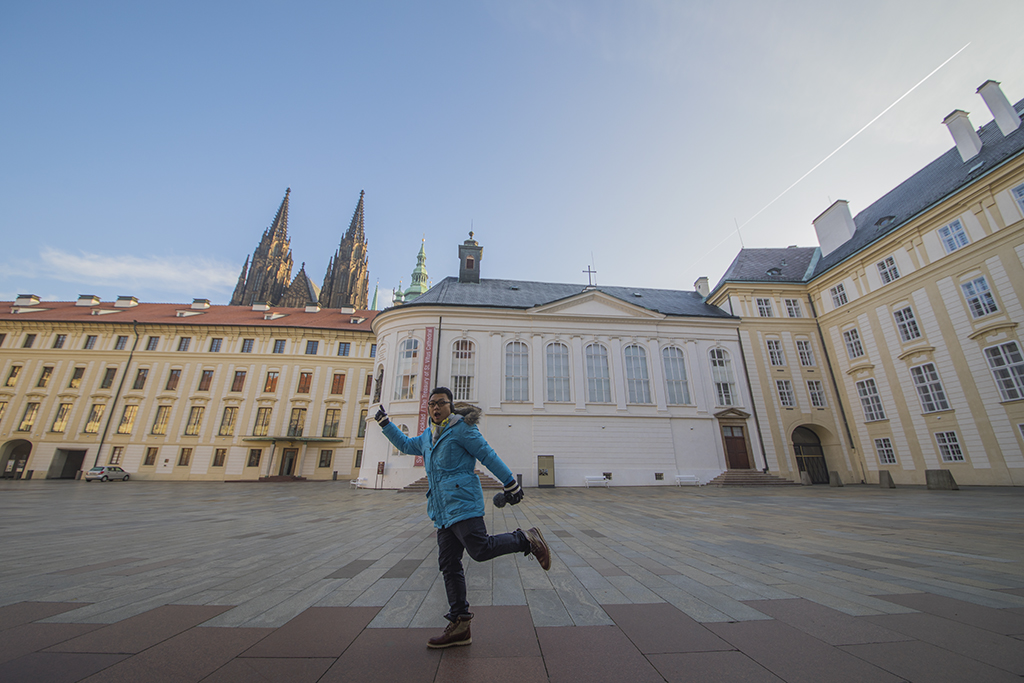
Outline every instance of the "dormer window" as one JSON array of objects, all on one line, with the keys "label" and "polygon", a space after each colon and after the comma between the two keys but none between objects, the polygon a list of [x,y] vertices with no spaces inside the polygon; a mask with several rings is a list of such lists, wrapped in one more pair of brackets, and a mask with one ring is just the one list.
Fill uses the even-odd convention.
[{"label": "dormer window", "polygon": [[466,256],[466,270],[473,270],[475,267],[475,261],[473,256]]},{"label": "dormer window", "polygon": [[771,277],[777,277],[781,275],[781,269],[777,267],[774,267],[767,270],[766,274]]}]

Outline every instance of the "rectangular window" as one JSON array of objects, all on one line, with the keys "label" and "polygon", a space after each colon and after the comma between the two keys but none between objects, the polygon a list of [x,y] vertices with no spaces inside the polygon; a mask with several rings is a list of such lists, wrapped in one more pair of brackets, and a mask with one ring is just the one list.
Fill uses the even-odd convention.
[{"label": "rectangular window", "polygon": [[909,368],[922,406],[922,411],[926,413],[946,410],[950,409],[940,380],[933,362]]},{"label": "rectangular window", "polygon": [[475,347],[472,341],[465,339],[454,341],[452,349],[452,371],[450,387],[456,400],[469,401],[473,399],[473,391],[475,383]]},{"label": "rectangular window", "polygon": [[785,357],[780,340],[775,340],[769,339],[766,343],[770,364],[773,366],[786,366]]},{"label": "rectangular window", "polygon": [[377,344],[371,344],[370,349],[370,354],[368,355],[372,358],[375,358],[377,349]]},{"label": "rectangular window", "polygon": [[171,409],[171,405],[159,405],[152,426],[151,433],[155,435],[166,435]]},{"label": "rectangular window", "polygon": [[91,408],[89,416],[83,431],[92,434],[98,433],[103,414],[104,414],[106,405],[102,404],[94,404]]},{"label": "rectangular window", "polygon": [[137,390],[141,390],[144,388],[148,375],[148,368],[139,368],[135,380],[133,384],[133,389]]},{"label": "rectangular window", "polygon": [[934,433],[935,435],[940,455],[943,462],[963,462],[965,459],[962,452],[955,431]]},{"label": "rectangular window", "polygon": [[175,391],[179,382],[181,374],[181,369],[170,369],[165,388],[168,391]]},{"label": "rectangular window", "polygon": [[1024,398],[1024,358],[1019,347],[1016,342],[1007,342],[999,345],[987,348],[983,350],[1000,392],[1003,401],[1010,401]]},{"label": "rectangular window", "polygon": [[361,466],[362,457],[363,453],[362,448],[356,451],[354,467],[358,470]]},{"label": "rectangular window", "polygon": [[22,419],[17,430],[23,432],[27,432],[31,431],[38,413],[38,411],[40,404],[37,402],[31,402],[26,404]]},{"label": "rectangular window", "polygon": [[266,377],[265,383],[263,391],[271,393],[276,391],[279,375],[278,371],[268,371]]},{"label": "rectangular window", "polygon": [[8,405],[8,401],[0,401],[0,422],[2,422],[4,416]]},{"label": "rectangular window", "polygon": [[773,317],[773,309],[771,300],[767,298],[757,298],[756,301],[759,317]]},{"label": "rectangular window", "polygon": [[120,446],[113,446],[109,457],[108,464],[113,465],[120,465],[123,459],[123,455],[124,447]]},{"label": "rectangular window", "polygon": [[327,468],[331,467],[332,461],[333,451],[329,449],[321,449],[320,452],[318,467],[323,468]]},{"label": "rectangular window", "polygon": [[776,380],[777,390],[780,402],[783,407],[795,407],[796,404],[795,397],[790,380]]},{"label": "rectangular window", "polygon": [[18,365],[11,366],[11,368],[8,376],[5,383],[5,387],[11,387],[15,386],[18,377],[21,371],[22,366]]},{"label": "rectangular window", "polygon": [[195,436],[199,434],[201,427],[202,420],[205,408],[202,406],[192,406],[190,412],[184,434],[188,436]]},{"label": "rectangular window", "polygon": [[242,342],[241,353],[252,353],[254,348],[254,339],[243,339]]},{"label": "rectangular window", "polygon": [[36,334],[26,334],[23,344],[22,348],[32,348],[34,344],[36,338]]},{"label": "rectangular window", "polygon": [[189,348],[191,340],[191,337],[181,337],[179,340],[178,349],[176,349],[180,352],[187,352]]},{"label": "rectangular window", "polygon": [[959,219],[954,221],[947,225],[939,228],[938,233],[947,254],[951,253],[969,244],[969,239]]},{"label": "rectangular window", "polygon": [[885,413],[879,396],[874,379],[866,379],[856,383],[866,422],[877,421],[886,419]]},{"label": "rectangular window", "polygon": [[587,384],[587,402],[611,403],[609,360],[607,350],[602,344],[595,343],[587,346],[585,353]]},{"label": "rectangular window", "polygon": [[547,388],[546,400],[553,402],[570,402],[569,352],[566,345],[559,343],[553,343],[548,345],[546,350]]},{"label": "rectangular window", "polygon": [[902,342],[907,342],[921,337],[921,333],[915,318],[912,308],[909,306],[895,311],[893,313]]},{"label": "rectangular window", "polygon": [[316,355],[318,351],[318,341],[308,340],[306,346],[306,355]]},{"label": "rectangular window", "polygon": [[674,346],[670,346],[662,349],[662,357],[667,389],[667,402],[671,405],[686,405],[690,403],[690,398],[683,354],[682,350]]},{"label": "rectangular window", "polygon": [[65,431],[72,407],[72,403],[61,403],[58,408],[55,418],[51,427],[51,432],[62,433]]},{"label": "rectangular window", "polygon": [[46,387],[52,375],[53,371],[53,366],[44,366],[41,371],[37,384],[37,387],[42,388]]},{"label": "rectangular window", "polygon": [[802,308],[799,299],[785,299],[785,303],[788,317],[795,318],[802,318]]},{"label": "rectangular window", "polygon": [[285,350],[286,339],[275,339],[273,345],[273,354],[283,354]]},{"label": "rectangular window", "polygon": [[71,378],[68,387],[72,389],[76,389],[80,388],[82,380],[84,376],[85,368],[83,367],[75,367]]},{"label": "rectangular window", "polygon": [[178,462],[178,466],[189,466],[192,454],[192,447],[182,447],[180,451]]},{"label": "rectangular window", "polygon": [[243,391],[244,386],[247,373],[245,370],[236,370],[234,376],[231,389],[232,392],[239,392]]},{"label": "rectangular window", "polygon": [[116,377],[117,369],[116,367],[109,367],[105,369],[105,373],[100,385],[100,389],[107,389],[111,388],[113,382]]},{"label": "rectangular window", "polygon": [[848,303],[847,297],[844,284],[840,283],[829,290],[834,308],[838,308]]},{"label": "rectangular window", "polygon": [[337,356],[349,356],[350,352],[351,342],[339,342],[338,347]]},{"label": "rectangular window", "polygon": [[157,350],[160,338],[159,336],[150,336],[147,341],[146,347],[146,351],[155,351]]},{"label": "rectangular window", "polygon": [[117,429],[117,434],[130,434],[132,430],[134,421],[138,411],[138,405],[126,405],[123,410],[122,417]]},{"label": "rectangular window", "polygon": [[346,375],[342,373],[335,373],[333,376],[331,390],[331,394],[336,395],[340,395],[344,393]]},{"label": "rectangular window", "polygon": [[288,436],[301,437],[303,434],[306,415],[306,408],[293,408],[290,416],[288,432]]},{"label": "rectangular window", "polygon": [[973,317],[978,318],[998,311],[994,297],[987,284],[986,278],[982,276],[961,285],[962,290]]},{"label": "rectangular window", "polygon": [[505,380],[504,401],[529,401],[529,356],[527,344],[519,341],[513,341],[506,345],[505,352]]},{"label": "rectangular window", "polygon": [[214,452],[213,460],[211,466],[214,467],[223,467],[225,463],[227,452],[227,448],[217,448]]},{"label": "rectangular window", "polygon": [[272,408],[268,407],[260,407],[258,409],[255,424],[253,430],[253,436],[267,436],[269,432],[269,428],[271,420]]},{"label": "rectangular window", "polygon": [[650,390],[645,349],[637,345],[628,345],[624,351],[625,369],[629,403],[644,404],[653,403]]},{"label": "rectangular window", "polygon": [[6,338],[6,333],[0,333],[0,346],[2,346]]},{"label": "rectangular window", "polygon": [[143,466],[151,466],[155,465],[158,454],[159,449],[155,447],[148,447],[143,461]]},{"label": "rectangular window", "polygon": [[338,436],[338,432],[340,420],[340,409],[327,409],[325,415],[325,419],[322,436],[326,438],[335,438]]},{"label": "rectangular window", "polygon": [[261,457],[262,449],[250,449],[248,458],[247,463],[247,467],[259,467]]},{"label": "rectangular window", "polygon": [[808,380],[807,383],[808,390],[812,407],[821,408],[826,407],[826,398],[823,383],[821,380]]},{"label": "rectangular window", "polygon": [[119,335],[116,340],[115,345],[115,350],[125,350],[127,343],[128,337],[125,335]]},{"label": "rectangular window", "polygon": [[733,374],[731,368],[731,360],[728,354],[723,348],[710,349],[709,355],[713,380],[716,390],[716,399],[721,406],[730,406],[734,404],[736,396]]},{"label": "rectangular window", "polygon": [[62,349],[66,341],[67,335],[65,334],[56,334],[52,348],[57,349]]},{"label": "rectangular window", "polygon": [[369,374],[366,378],[364,389],[364,395],[368,396],[370,395],[373,383],[373,376]]},{"label": "rectangular window", "polygon": [[312,372],[300,372],[296,393],[310,393],[311,382],[312,378]]},{"label": "rectangular window", "polygon": [[851,360],[865,355],[857,329],[853,328],[844,332],[843,335],[848,356]]},{"label": "rectangular window", "polygon": [[357,434],[357,438],[364,438],[365,436],[368,411],[365,409],[361,411],[358,425]]},{"label": "rectangular window", "polygon": [[84,349],[89,350],[94,349],[97,339],[97,335],[88,335],[85,341]]},{"label": "rectangular window", "polygon": [[200,380],[196,391],[209,391],[213,380],[214,370],[207,369],[202,371]]},{"label": "rectangular window", "polygon": [[221,338],[212,338],[210,342],[209,352],[214,353],[220,352],[221,350],[223,339]]},{"label": "rectangular window", "polygon": [[409,338],[402,341],[399,346],[395,379],[396,380],[394,400],[403,400],[415,398],[417,380],[419,369],[419,344],[417,339]]},{"label": "rectangular window", "polygon": [[219,436],[233,436],[238,412],[238,407],[232,406],[228,406],[223,409],[222,419],[218,433]]},{"label": "rectangular window", "polygon": [[883,284],[888,284],[900,277],[900,274],[896,265],[893,257],[889,256],[876,264],[881,280]]},{"label": "rectangular window", "polygon": [[881,464],[896,464],[897,462],[892,444],[889,437],[874,439],[874,443],[879,462]]}]

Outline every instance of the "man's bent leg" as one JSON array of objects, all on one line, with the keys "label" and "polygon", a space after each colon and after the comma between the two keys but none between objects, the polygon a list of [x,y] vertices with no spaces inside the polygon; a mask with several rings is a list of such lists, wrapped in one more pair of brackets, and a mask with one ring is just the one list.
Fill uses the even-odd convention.
[{"label": "man's bent leg", "polygon": [[456,534],[452,532],[452,527],[437,530],[439,568],[442,573],[447,597],[450,607],[449,613],[445,616],[449,621],[454,622],[461,616],[469,615],[469,605],[467,599],[467,589],[463,566],[461,560],[464,550],[464,546]]},{"label": "man's bent leg", "polygon": [[489,536],[482,516],[457,522],[447,529],[455,535],[474,561],[483,562],[499,556],[519,552],[527,552],[530,548],[529,541],[523,532],[519,530],[512,532]]}]

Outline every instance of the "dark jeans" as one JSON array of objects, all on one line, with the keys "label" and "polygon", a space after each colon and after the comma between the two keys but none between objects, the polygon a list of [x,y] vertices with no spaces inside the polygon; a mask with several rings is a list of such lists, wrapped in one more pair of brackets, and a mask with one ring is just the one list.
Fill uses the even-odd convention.
[{"label": "dark jeans", "polygon": [[489,536],[482,516],[454,523],[446,528],[437,530],[439,568],[443,575],[450,610],[446,618],[454,622],[458,617],[469,613],[466,583],[462,560],[464,549],[474,561],[481,562],[503,555],[530,550],[530,545],[522,531]]}]

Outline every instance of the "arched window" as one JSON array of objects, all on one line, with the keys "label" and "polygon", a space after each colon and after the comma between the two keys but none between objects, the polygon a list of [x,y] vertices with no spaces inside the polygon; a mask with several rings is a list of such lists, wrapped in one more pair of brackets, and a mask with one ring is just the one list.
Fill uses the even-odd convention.
[{"label": "arched window", "polygon": [[667,402],[671,405],[685,405],[690,404],[690,397],[684,361],[684,354],[678,347],[670,346],[662,350],[663,363],[665,375],[667,394]]},{"label": "arched window", "polygon": [[587,384],[587,402],[606,403],[611,402],[610,379],[610,373],[607,349],[599,343],[594,343],[587,346],[585,352]]},{"label": "arched window", "polygon": [[[398,429],[407,437],[409,436],[409,429],[407,425],[401,424],[397,425]],[[391,454],[396,455],[401,454],[397,446],[392,445],[392,450]]]},{"label": "arched window", "polygon": [[570,402],[569,349],[564,343],[555,342],[548,345],[546,349],[546,365],[547,393],[546,400],[552,402]]},{"label": "arched window", "polygon": [[417,379],[420,368],[419,348],[418,339],[410,338],[401,342],[398,349],[394,400],[415,399]]},{"label": "arched window", "polygon": [[504,401],[529,401],[529,355],[527,346],[524,342],[514,341],[506,345],[505,354],[505,384]]},{"label": "arched window", "polygon": [[453,393],[454,399],[458,401],[469,401],[473,399],[475,368],[475,347],[472,341],[464,339],[454,341],[452,349],[452,365],[450,389]]},{"label": "arched window", "polygon": [[715,385],[717,404],[723,406],[731,406],[736,404],[736,392],[731,363],[728,352],[720,348],[710,349],[709,355],[713,381]]},{"label": "arched window", "polygon": [[649,381],[646,353],[643,347],[634,344],[627,346],[624,350],[626,377],[629,403],[638,404],[648,404],[652,402]]}]

